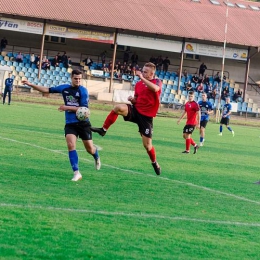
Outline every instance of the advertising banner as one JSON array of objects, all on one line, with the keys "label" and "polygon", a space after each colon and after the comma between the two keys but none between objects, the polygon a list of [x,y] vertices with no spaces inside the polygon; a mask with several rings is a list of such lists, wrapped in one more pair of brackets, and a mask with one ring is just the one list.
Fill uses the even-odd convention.
[{"label": "advertising banner", "polygon": [[28,33],[38,34],[42,34],[43,32],[43,23],[30,21],[24,20],[13,19],[7,18],[2,18],[4,17],[0,18],[0,29],[5,30],[21,32]]},{"label": "advertising banner", "polygon": [[82,29],[72,28],[63,26],[47,24],[46,27],[46,35],[59,37],[68,38],[79,40],[90,41],[104,43],[113,44],[113,34],[111,33],[102,32],[86,30]]},{"label": "advertising banner", "polygon": [[122,34],[118,34],[117,40],[117,44],[125,46],[138,47],[148,49],[160,50],[164,51],[175,52],[180,53],[182,50],[182,42],[166,40],[162,39],[155,38],[151,38],[139,36],[130,35]]},{"label": "advertising banner", "polygon": [[[222,58],[223,56],[223,46],[217,46],[205,44],[186,42],[185,43],[185,48],[184,52],[189,54],[193,54],[207,56]],[[249,51],[245,49],[241,49],[226,47],[225,56],[225,58],[230,59],[243,60],[247,60],[248,52]]]}]

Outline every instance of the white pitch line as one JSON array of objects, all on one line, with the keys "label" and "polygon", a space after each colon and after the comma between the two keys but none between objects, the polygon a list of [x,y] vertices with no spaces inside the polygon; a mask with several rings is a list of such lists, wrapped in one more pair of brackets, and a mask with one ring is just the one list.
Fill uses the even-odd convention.
[{"label": "white pitch line", "polygon": [[[106,164],[102,164],[103,166],[128,173],[132,174],[136,174],[148,176],[154,178],[158,178],[167,181],[169,181],[188,186],[208,191],[214,193],[222,195],[229,197],[235,198],[235,199],[260,205],[259,201],[252,200],[241,196],[238,196],[234,194],[228,193],[202,186],[191,183],[176,180],[167,178],[168,177],[154,176],[156,175],[146,174],[126,169],[124,169],[114,166]],[[37,145],[24,142],[0,136],[0,139],[22,144],[34,147],[40,149],[50,151],[56,153],[62,154],[67,156],[67,153],[62,152],[58,150],[55,150],[43,147]],[[81,158],[79,159],[84,161],[91,162],[93,161],[85,158]]]},{"label": "white pitch line", "polygon": [[111,216],[118,216],[135,218],[156,219],[160,219],[174,221],[198,222],[203,223],[205,223],[222,225],[245,226],[260,227],[260,223],[255,223],[235,221],[230,221],[214,220],[204,219],[190,218],[183,216],[174,216],[176,217],[171,216],[154,214],[142,213],[135,213],[119,212],[99,211],[84,209],[65,208],[48,206],[44,207],[45,206],[33,205],[24,205],[14,204],[0,203],[0,207],[5,207],[20,208],[25,209],[23,208],[41,210],[60,211],[76,213],[83,213],[100,215]]}]

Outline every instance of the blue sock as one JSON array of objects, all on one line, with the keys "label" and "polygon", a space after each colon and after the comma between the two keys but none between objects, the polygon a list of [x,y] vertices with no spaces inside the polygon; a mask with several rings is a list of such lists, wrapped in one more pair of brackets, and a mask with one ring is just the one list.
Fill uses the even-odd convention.
[{"label": "blue sock", "polygon": [[96,149],[96,152],[92,155],[96,161],[99,157],[98,150],[98,149]]},{"label": "blue sock", "polygon": [[232,131],[231,127],[227,127],[229,131],[231,131],[232,133]]},{"label": "blue sock", "polygon": [[69,157],[71,166],[73,170],[73,171],[77,171],[79,170],[78,165],[78,155],[76,150],[72,150],[74,151],[69,151]]},{"label": "blue sock", "polygon": [[220,129],[220,133],[222,133],[223,127],[221,124]]}]

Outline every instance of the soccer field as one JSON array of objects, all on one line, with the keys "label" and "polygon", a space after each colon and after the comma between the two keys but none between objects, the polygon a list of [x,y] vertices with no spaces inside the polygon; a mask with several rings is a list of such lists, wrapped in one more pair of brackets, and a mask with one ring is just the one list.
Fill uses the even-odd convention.
[{"label": "soccer field", "polygon": [[[205,146],[201,147],[196,155],[181,153],[185,148],[182,132],[185,120],[180,125],[176,124],[176,119],[157,117],[154,122],[154,134],[153,141],[162,170],[161,176],[155,175],[148,156],[143,147],[136,125],[125,122],[121,118],[110,128],[105,138],[93,133],[93,141],[100,149],[102,167],[100,171],[95,171],[93,158],[84,151],[82,142],[76,142],[80,161],[80,170],[83,176],[82,182],[71,182],[72,175],[63,134],[64,114],[58,111],[58,106],[21,103],[15,103],[10,106],[0,106],[0,161],[1,165],[0,178],[0,259],[157,259],[260,259],[259,247],[260,235],[260,185],[253,184],[260,179],[259,163],[260,145],[259,128],[232,125],[235,137],[225,128],[222,137],[218,136],[219,124],[209,123],[206,130]],[[107,114],[105,111],[91,110],[91,124],[100,127]],[[195,142],[199,141],[198,129],[193,135]]]}]

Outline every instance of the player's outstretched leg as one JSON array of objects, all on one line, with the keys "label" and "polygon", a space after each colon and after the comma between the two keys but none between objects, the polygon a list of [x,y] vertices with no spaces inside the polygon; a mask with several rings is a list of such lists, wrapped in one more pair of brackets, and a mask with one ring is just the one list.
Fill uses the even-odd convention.
[{"label": "player's outstretched leg", "polygon": [[194,153],[192,154],[196,154],[199,148],[199,147],[194,141],[191,137],[190,140],[190,142],[193,147],[194,145]]},{"label": "player's outstretched leg", "polygon": [[105,135],[110,126],[116,121],[118,117],[118,113],[113,110],[109,113],[109,114],[104,122],[103,127],[99,128],[91,127],[90,128],[92,132],[95,132],[102,136],[106,136]]},{"label": "player's outstretched leg", "polygon": [[98,152],[97,147],[96,150],[94,154],[92,154],[93,157],[95,161],[95,166],[96,170],[100,170],[101,166],[101,162]]},{"label": "player's outstretched leg", "polygon": [[222,136],[223,126],[221,124],[219,130],[220,133],[217,135]]}]

